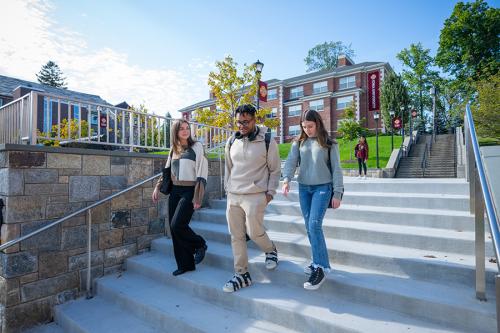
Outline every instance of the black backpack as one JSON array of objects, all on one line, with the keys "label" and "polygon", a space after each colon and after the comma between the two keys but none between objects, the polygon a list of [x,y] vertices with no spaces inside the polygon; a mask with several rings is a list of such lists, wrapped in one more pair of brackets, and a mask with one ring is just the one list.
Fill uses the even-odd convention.
[{"label": "black backpack", "polygon": [[[267,132],[265,134],[265,138],[266,152],[268,152],[271,139],[271,133]],[[229,150],[230,150],[232,145],[236,139],[235,134],[233,134],[230,139],[229,144]]]}]

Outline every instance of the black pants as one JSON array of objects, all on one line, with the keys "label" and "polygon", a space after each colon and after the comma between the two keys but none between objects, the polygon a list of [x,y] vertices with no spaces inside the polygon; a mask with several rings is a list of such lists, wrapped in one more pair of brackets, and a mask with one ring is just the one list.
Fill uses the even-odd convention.
[{"label": "black pants", "polygon": [[191,270],[195,270],[194,253],[197,248],[202,248],[205,244],[205,240],[194,232],[189,226],[190,221],[194,211],[192,201],[194,193],[194,186],[178,186],[174,185],[171,193],[169,197],[169,221],[173,244],[175,257],[178,269]]},{"label": "black pants", "polygon": [[358,162],[359,170],[359,175],[362,175],[362,167],[364,171],[364,173],[365,177],[366,176],[367,170],[366,162],[361,158],[357,158]]}]

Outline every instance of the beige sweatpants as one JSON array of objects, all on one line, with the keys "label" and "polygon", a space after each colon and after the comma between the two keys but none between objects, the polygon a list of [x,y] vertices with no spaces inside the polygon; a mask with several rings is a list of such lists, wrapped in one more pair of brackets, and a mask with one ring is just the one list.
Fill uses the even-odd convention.
[{"label": "beige sweatpants", "polygon": [[248,271],[248,259],[246,238],[246,234],[259,246],[262,251],[267,252],[273,252],[274,246],[267,234],[263,226],[264,212],[267,205],[267,201],[265,193],[248,194],[236,194],[228,193],[226,215],[228,223],[229,231],[231,235],[231,242],[234,260],[234,266],[235,272],[241,274]]}]

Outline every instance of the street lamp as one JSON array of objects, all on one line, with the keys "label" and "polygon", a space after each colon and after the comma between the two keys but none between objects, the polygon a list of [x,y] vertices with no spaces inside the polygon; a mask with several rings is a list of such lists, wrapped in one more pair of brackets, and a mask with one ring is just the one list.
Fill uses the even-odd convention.
[{"label": "street lamp", "polygon": [[391,120],[391,153],[393,149],[394,151],[394,140],[393,142],[394,135],[393,118],[395,114],[395,112],[394,110],[390,110],[389,112]]},{"label": "street lamp", "polygon": [[264,66],[264,64],[258,60],[254,63],[256,71],[257,80],[257,84],[256,101],[256,106],[257,112],[259,109],[259,83],[261,76],[262,70]]},{"label": "street lamp", "polygon": [[405,108],[402,104],[402,106],[400,106],[401,126],[402,130],[402,139],[401,146],[405,145],[404,144],[405,135],[404,118],[404,114]]},{"label": "street lamp", "polygon": [[433,120],[432,139],[434,143],[436,139],[435,133],[436,131],[436,108],[435,110],[436,102],[436,89],[433,85],[430,89],[430,93],[432,97],[433,101],[432,108],[433,116]]},{"label": "street lamp", "polygon": [[380,168],[379,163],[379,152],[378,135],[378,124],[380,115],[378,112],[374,112],[373,115],[374,119],[376,122],[376,166],[378,170]]}]

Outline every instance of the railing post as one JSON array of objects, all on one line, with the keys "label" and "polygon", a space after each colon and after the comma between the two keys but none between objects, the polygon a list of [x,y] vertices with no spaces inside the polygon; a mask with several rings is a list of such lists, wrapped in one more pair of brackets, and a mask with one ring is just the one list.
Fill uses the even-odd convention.
[{"label": "railing post", "polygon": [[486,301],[486,296],[485,291],[486,287],[485,266],[485,238],[484,215],[484,199],[482,195],[480,182],[478,173],[476,171],[474,175],[475,181],[474,180],[475,203],[474,209],[475,213],[475,249],[476,271],[476,297],[482,301]]},{"label": "railing post", "polygon": [[37,143],[37,116],[38,110],[37,105],[38,107],[37,98],[38,94],[32,91],[30,94],[31,103],[30,110],[30,123],[29,127],[30,131],[30,136],[29,141],[31,145],[36,145]]},{"label": "railing post", "polygon": [[474,157],[474,153],[472,145],[472,141],[470,132],[468,131],[466,135],[466,151],[467,159],[466,157],[467,163],[467,175],[469,183],[470,205],[469,209],[471,214],[474,214],[475,200],[475,184],[476,178],[475,174],[477,173]]},{"label": "railing post", "polygon": [[93,297],[91,287],[91,251],[92,225],[92,218],[91,209],[89,209],[88,212],[88,232],[87,253],[88,257],[87,270],[86,291],[86,297],[87,299],[91,299]]}]

